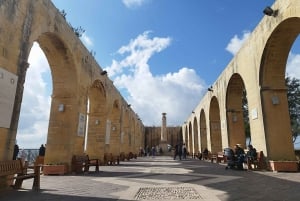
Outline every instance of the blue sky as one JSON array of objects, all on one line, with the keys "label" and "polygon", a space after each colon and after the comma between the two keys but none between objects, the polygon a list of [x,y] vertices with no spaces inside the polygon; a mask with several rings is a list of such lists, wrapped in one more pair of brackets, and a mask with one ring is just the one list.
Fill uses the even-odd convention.
[{"label": "blue sky", "polygon": [[[139,115],[146,126],[161,126],[161,112],[167,112],[167,125],[172,126],[181,125],[200,101],[207,89],[218,77],[250,34],[255,28],[264,16],[262,11],[265,7],[273,4],[275,0],[253,0],[249,1],[215,0],[204,1],[196,0],[61,0],[53,0],[54,5],[60,10],[65,10],[67,20],[74,27],[83,27],[85,32],[81,38],[88,50],[95,52],[95,57],[99,65],[108,71],[108,75],[134,110]],[[21,147],[32,148],[38,147],[46,141],[52,90],[50,69],[37,44],[33,46],[29,59],[30,67],[27,72],[25,88],[17,139]],[[299,52],[294,46],[290,54],[287,72],[291,75],[300,78],[300,71],[294,67],[300,65]]]}]

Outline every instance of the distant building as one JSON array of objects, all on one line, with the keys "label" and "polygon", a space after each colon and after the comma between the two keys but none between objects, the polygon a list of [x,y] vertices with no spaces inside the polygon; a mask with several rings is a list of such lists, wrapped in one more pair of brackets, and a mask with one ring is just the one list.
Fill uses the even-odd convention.
[{"label": "distant building", "polygon": [[[145,146],[149,146],[150,147],[155,146],[160,144],[161,140],[161,127],[156,127],[152,126],[154,127],[145,127]],[[178,127],[168,127],[166,128],[167,136],[167,144],[174,146],[178,143],[183,141],[182,129],[179,125]]]}]

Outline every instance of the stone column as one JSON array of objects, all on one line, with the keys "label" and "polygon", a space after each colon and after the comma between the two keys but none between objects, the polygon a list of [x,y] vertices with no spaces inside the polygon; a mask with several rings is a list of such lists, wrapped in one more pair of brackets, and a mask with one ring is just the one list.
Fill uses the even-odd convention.
[{"label": "stone column", "polygon": [[168,154],[167,138],[167,134],[166,119],[166,113],[162,113],[162,119],[161,134],[161,140],[159,146],[162,151],[163,156],[164,155]]},{"label": "stone column", "polygon": [[167,140],[166,124],[166,113],[162,113],[162,120],[161,135],[161,142],[166,142]]}]

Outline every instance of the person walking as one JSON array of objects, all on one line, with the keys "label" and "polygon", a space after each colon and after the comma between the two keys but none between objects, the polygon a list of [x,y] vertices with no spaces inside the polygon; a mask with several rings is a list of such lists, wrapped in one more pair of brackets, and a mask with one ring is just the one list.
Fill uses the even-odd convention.
[{"label": "person walking", "polygon": [[183,159],[186,159],[187,151],[186,146],[187,145],[183,144],[182,149],[182,155]]}]

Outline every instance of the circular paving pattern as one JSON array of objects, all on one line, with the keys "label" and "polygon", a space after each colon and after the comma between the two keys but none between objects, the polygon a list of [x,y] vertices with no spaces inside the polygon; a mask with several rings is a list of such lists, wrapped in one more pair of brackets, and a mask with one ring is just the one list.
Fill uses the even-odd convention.
[{"label": "circular paving pattern", "polygon": [[196,200],[203,199],[193,187],[144,187],[139,189],[135,197],[136,200]]}]

